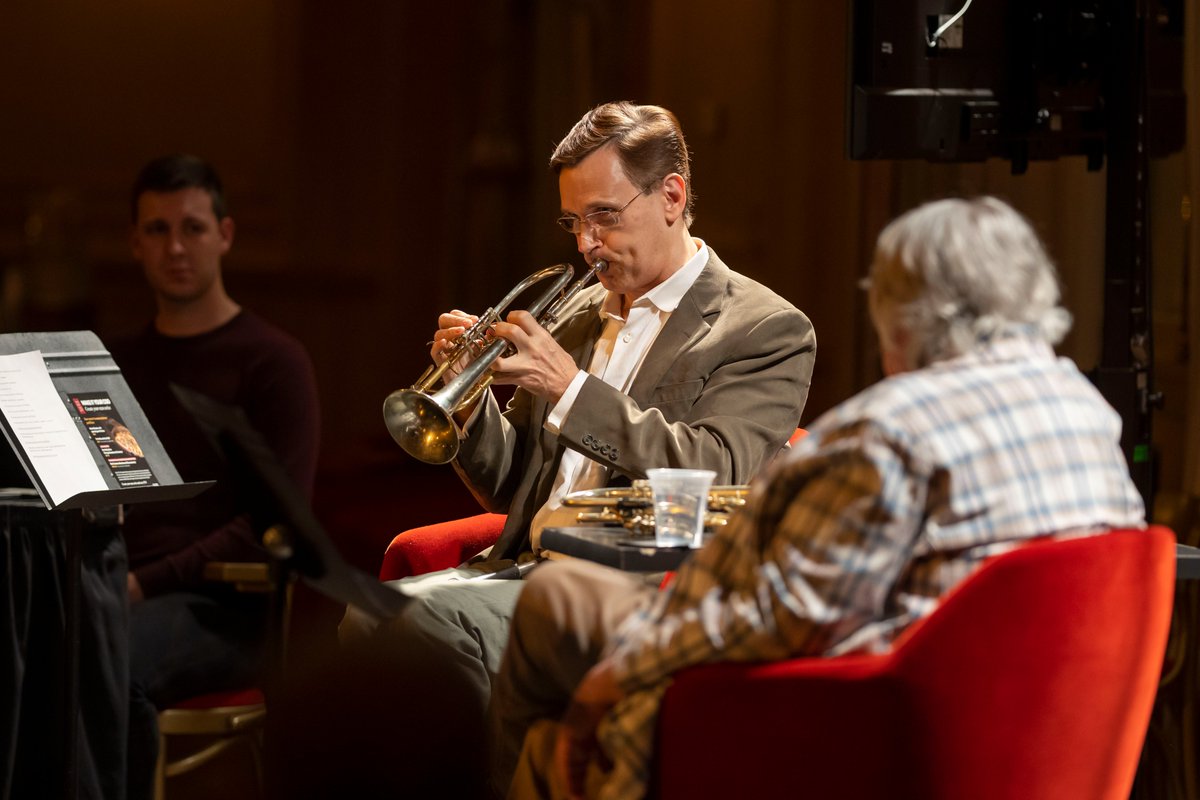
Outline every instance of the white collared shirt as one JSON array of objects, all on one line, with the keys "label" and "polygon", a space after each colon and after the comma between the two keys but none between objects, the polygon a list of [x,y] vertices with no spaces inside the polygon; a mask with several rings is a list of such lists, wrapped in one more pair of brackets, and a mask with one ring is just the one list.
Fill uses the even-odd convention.
[{"label": "white collared shirt", "polygon": [[[606,323],[595,345],[587,372],[579,370],[547,417],[543,427],[553,434],[558,434],[589,373],[624,393],[628,392],[646,355],[670,316],[699,275],[708,259],[708,248],[702,240],[695,239],[699,249],[681,268],[633,302],[626,319],[621,317],[622,295],[608,292],[598,314]],[[568,493],[604,485],[608,467],[569,447],[563,454],[555,481],[547,501],[532,519],[530,530],[534,552],[539,549],[540,534],[552,512],[560,507],[562,499]]]}]

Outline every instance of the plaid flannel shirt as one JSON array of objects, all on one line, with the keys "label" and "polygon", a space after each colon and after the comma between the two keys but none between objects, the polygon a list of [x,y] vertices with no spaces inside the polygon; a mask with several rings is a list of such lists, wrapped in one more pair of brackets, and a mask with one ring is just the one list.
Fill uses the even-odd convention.
[{"label": "plaid flannel shirt", "polygon": [[795,450],[776,462],[754,486],[747,508],[681,567],[672,585],[622,625],[606,651],[627,694],[600,726],[599,739],[614,766],[602,798],[634,798],[644,795],[660,699],[673,672],[690,665],[715,661],[754,661],[884,650],[905,627],[934,609],[937,599],[989,557],[1037,536],[1077,535],[1144,524],[1144,505],[1131,481],[1119,446],[1120,418],[1069,360],[1056,358],[1048,345],[1018,335],[984,343],[969,354],[884,380],[822,416]]}]

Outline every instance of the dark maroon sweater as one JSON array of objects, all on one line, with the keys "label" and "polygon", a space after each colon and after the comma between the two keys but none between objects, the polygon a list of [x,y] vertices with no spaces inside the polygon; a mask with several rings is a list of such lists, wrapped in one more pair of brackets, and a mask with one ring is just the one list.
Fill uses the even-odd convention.
[{"label": "dark maroon sweater", "polygon": [[312,363],[300,342],[250,312],[243,311],[220,328],[192,337],[168,337],[150,327],[134,338],[114,343],[110,351],[184,481],[217,480],[217,485],[190,500],[127,506],[124,532],[131,568],[147,597],[202,585],[203,566],[210,561],[262,560],[264,556],[248,518],[239,504],[223,463],[186,410],[176,400],[167,386],[172,382],[244,410],[253,426],[265,437],[299,487],[311,495],[319,442],[319,409]]}]

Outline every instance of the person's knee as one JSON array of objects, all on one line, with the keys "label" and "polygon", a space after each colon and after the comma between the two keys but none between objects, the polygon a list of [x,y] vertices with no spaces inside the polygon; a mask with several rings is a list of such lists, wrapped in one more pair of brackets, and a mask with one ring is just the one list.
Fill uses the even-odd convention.
[{"label": "person's knee", "polygon": [[581,578],[581,571],[577,565],[569,560],[545,565],[532,571],[525,579],[525,587],[518,600],[515,616],[527,618],[534,614],[544,614],[549,611],[562,610],[567,606],[572,587],[577,587]]},{"label": "person's knee", "polygon": [[[371,640],[384,637],[393,641],[404,637],[405,632],[412,629],[413,622],[420,617],[429,618],[426,597],[429,587],[422,588],[422,580],[433,576],[420,576],[385,582],[388,586],[407,596],[409,600],[401,613],[390,619],[381,620],[353,605],[348,606],[338,627],[338,639],[343,648],[354,648],[369,647]],[[406,591],[400,587],[408,587]]]},{"label": "person's knee", "polygon": [[554,563],[533,570],[526,580],[526,587],[520,597],[514,614],[513,625],[522,636],[582,635],[590,638],[597,626],[596,617],[605,605],[609,587],[609,577],[604,570],[593,564],[568,560]]},{"label": "person's knee", "polygon": [[404,671],[431,668],[435,670],[466,669],[469,673],[477,670],[475,663],[480,660],[479,646],[462,618],[439,602],[434,602],[432,594],[414,595],[401,614],[387,620],[378,621],[355,609],[348,611],[338,631],[343,653],[350,657],[365,658]]}]

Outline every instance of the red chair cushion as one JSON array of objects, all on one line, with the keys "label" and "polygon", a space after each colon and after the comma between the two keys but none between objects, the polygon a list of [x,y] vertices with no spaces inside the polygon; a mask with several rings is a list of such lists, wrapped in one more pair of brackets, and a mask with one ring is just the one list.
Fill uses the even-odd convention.
[{"label": "red chair cushion", "polygon": [[486,513],[408,530],[396,536],[386,550],[379,574],[380,580],[392,580],[454,567],[495,543],[503,529],[506,518],[504,514]]},{"label": "red chair cushion", "polygon": [[256,688],[242,689],[214,692],[189,698],[170,707],[174,709],[189,710],[204,710],[222,707],[260,705],[265,703],[265,698],[263,692]]}]

